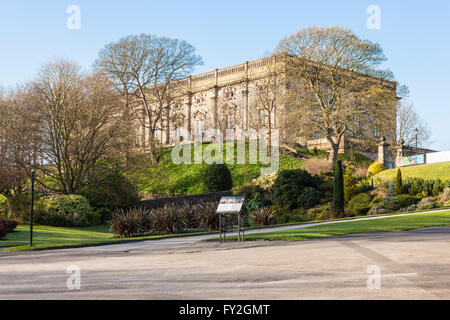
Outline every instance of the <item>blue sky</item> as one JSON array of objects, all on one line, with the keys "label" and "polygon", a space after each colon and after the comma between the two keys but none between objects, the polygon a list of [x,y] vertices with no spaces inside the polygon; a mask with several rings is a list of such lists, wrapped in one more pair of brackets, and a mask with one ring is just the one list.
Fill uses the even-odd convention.
[{"label": "blue sky", "polygon": [[[234,1],[189,0],[177,1],[130,0],[126,1],[48,0],[31,1],[19,0],[9,1],[3,0],[0,5],[0,85],[9,86],[33,79],[41,64],[60,57],[68,58],[87,68],[94,62],[99,51],[105,44],[130,34],[149,33],[184,39],[196,47],[197,51],[203,58],[205,65],[197,69],[198,73],[257,59],[275,48],[280,39],[304,27],[311,25],[323,26],[336,25],[350,27],[362,38],[377,42],[382,46],[388,59],[384,65],[393,71],[397,81],[410,87],[411,99],[417,111],[427,123],[433,134],[433,148],[450,151],[450,63],[448,58],[450,49],[450,0],[409,1],[401,0],[320,0]],[[378,5],[381,10],[381,30],[369,30],[365,24],[369,15],[365,12],[369,5]],[[65,12],[70,5],[78,5],[81,10],[81,30],[70,30],[65,26],[69,15]]]}]

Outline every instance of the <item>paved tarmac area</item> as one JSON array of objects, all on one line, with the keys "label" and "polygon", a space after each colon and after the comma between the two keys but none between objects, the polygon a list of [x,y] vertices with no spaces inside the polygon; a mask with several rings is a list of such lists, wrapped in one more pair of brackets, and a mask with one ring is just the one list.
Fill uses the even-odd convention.
[{"label": "paved tarmac area", "polygon": [[[85,248],[0,254],[0,299],[450,299],[450,226],[402,232],[372,233],[298,242],[255,242],[218,244],[214,242],[198,242],[202,237],[178,238],[130,244]],[[66,285],[70,276],[66,269],[71,266],[78,266],[81,271],[81,290],[69,290]],[[380,288],[368,289],[367,283],[377,287],[372,274],[367,272],[380,269]]]}]

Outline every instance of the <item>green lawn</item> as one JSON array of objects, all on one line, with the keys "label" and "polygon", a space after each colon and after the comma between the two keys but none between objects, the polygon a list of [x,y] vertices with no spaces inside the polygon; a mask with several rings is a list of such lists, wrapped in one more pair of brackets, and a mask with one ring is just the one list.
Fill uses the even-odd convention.
[{"label": "green lawn", "polygon": [[[446,163],[431,164],[421,165],[406,167],[401,168],[402,174],[403,179],[410,177],[414,177],[428,179],[435,179],[439,178],[442,180],[450,180],[450,162],[444,162]],[[375,176],[375,178],[380,178],[383,180],[394,180],[397,170],[398,169],[390,169],[382,172]]]},{"label": "green lawn", "polygon": [[[246,240],[261,240],[298,241],[338,236],[360,233],[377,232],[403,231],[436,226],[450,225],[450,210],[443,212],[434,212],[378,219],[357,221],[351,221],[338,223],[334,223],[304,228],[291,230],[257,234],[250,234],[245,236]],[[236,237],[230,237],[231,240]]]},{"label": "green lawn", "polygon": [[[33,238],[33,249],[38,248],[58,247],[84,245],[109,243],[129,241],[146,240],[165,238],[199,234],[204,234],[207,232],[171,235],[158,235],[141,237],[137,237],[126,239],[118,238],[114,238],[112,233],[109,232],[109,227],[105,225],[82,228],[53,227],[47,226],[38,226],[34,227]],[[19,225],[14,232],[7,234],[6,238],[0,240],[0,248],[8,247],[3,251],[17,251],[31,249],[28,245],[29,243],[29,226]]]}]

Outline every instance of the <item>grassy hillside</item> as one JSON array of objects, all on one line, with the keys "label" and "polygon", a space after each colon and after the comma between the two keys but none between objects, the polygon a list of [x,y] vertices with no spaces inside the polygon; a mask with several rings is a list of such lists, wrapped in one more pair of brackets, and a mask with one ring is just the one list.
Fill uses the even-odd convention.
[{"label": "grassy hillside", "polygon": [[[174,164],[171,158],[172,148],[160,152],[158,155],[159,162],[157,166],[151,167],[148,156],[144,156],[125,174],[137,187],[140,194],[196,194],[206,192],[203,188],[203,179],[204,173],[208,165],[204,163],[202,164]],[[269,167],[269,165],[262,165],[258,160],[258,164],[232,164],[228,165],[233,178],[233,187],[239,187],[259,176],[263,167]],[[279,170],[294,169],[301,168],[305,160],[288,155],[280,154],[280,159]],[[373,161],[362,155],[355,153],[341,154],[337,157],[342,160],[351,160],[357,163],[370,163]],[[319,150],[315,152],[311,150],[301,149],[297,150],[309,157],[316,158],[324,157],[329,154]],[[225,158],[227,148],[231,146],[231,143],[225,143],[223,153]],[[248,143],[246,146],[246,163],[248,163]],[[194,148],[191,149],[191,159],[194,159]],[[204,151],[208,144],[204,144],[202,150]],[[237,148],[235,144],[235,159],[236,159]]]},{"label": "grassy hillside", "polygon": [[[162,194],[196,194],[204,192],[203,187],[203,176],[208,164],[173,164],[171,157],[172,149],[168,149],[158,153],[159,161],[157,166],[153,167],[149,165],[150,161],[146,158],[139,160],[141,161],[125,174],[138,188],[139,193],[144,194],[153,194],[157,193]],[[262,167],[269,167],[269,165],[262,165],[258,160],[258,164],[246,164],[242,165],[234,164],[228,165],[233,177],[233,187],[238,187],[260,175],[260,171]],[[280,170],[300,168],[304,160],[280,154]],[[224,146],[224,155],[230,144],[227,142]],[[195,151],[192,149],[192,160]],[[203,145],[203,150],[205,149],[207,145]],[[248,160],[248,148],[246,156]]]},{"label": "grassy hillside", "polygon": [[[450,180],[450,161],[445,163],[431,164],[421,165],[406,167],[401,168],[403,178],[414,177],[422,178],[427,179],[434,179],[439,178],[442,180]],[[380,178],[384,180],[394,180],[397,170],[398,169],[390,169],[382,172],[375,176],[376,178]]]}]

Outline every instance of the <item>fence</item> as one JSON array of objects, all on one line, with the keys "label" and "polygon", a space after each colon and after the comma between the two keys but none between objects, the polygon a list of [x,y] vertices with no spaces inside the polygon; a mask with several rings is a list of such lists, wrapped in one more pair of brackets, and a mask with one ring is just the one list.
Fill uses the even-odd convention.
[{"label": "fence", "polygon": [[151,200],[146,200],[141,202],[141,206],[147,209],[154,209],[162,207],[168,204],[178,204],[185,203],[189,205],[193,205],[200,202],[212,202],[219,201],[221,197],[231,196],[233,195],[232,191],[226,191],[222,192],[218,192],[202,194],[186,196],[180,196],[168,198],[164,198]]},{"label": "fence", "polygon": [[431,164],[435,163],[450,162],[450,151],[445,151],[447,152],[435,152],[415,155],[399,158],[396,161],[397,167],[401,167],[408,166],[423,164]]},{"label": "fence", "polygon": [[447,152],[440,152],[430,153],[426,154],[426,163],[429,164],[433,163],[450,162],[450,151],[445,151]]}]

